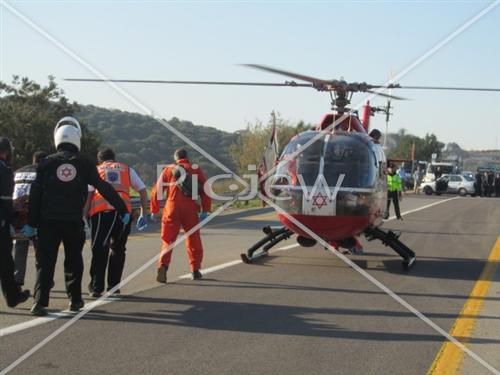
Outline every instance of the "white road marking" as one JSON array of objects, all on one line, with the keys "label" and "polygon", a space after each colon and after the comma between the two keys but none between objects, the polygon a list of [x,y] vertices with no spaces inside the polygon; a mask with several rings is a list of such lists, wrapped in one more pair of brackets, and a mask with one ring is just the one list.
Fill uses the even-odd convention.
[{"label": "white road marking", "polygon": [[[20,323],[4,328],[0,329],[0,338],[9,335],[31,328],[56,320],[62,318],[73,316],[75,314],[70,312],[68,310],[56,313],[49,313],[48,316],[33,319],[26,322]],[[215,272],[243,263],[241,260],[235,260],[201,270],[203,275],[209,274]],[[94,302],[93,308],[117,301],[121,300],[121,297],[113,296],[106,299]],[[274,252],[287,250],[301,246],[298,244],[293,244],[283,247],[282,247],[270,252],[270,253]],[[178,276],[177,281],[188,279],[192,276],[190,273]]]},{"label": "white road marking", "polygon": [[291,249],[296,247],[300,247],[300,246],[297,242],[296,244],[292,244],[287,246],[282,247],[276,250],[286,250]]},{"label": "white road marking", "polygon": [[[201,270],[201,273],[204,275],[218,271],[243,263],[242,260],[235,260],[218,265]],[[289,245],[270,251],[269,252],[269,253],[273,253],[275,252],[288,250],[294,248],[299,247],[301,246],[297,243]],[[192,276],[190,273],[182,275],[177,280],[188,279]]]},{"label": "white road marking", "polygon": [[[457,199],[461,198],[459,197],[452,197],[454,198],[449,198],[444,200],[440,200],[431,204],[426,205],[418,208],[401,213],[401,216],[420,211],[434,206],[440,204]],[[392,216],[386,220],[384,221],[388,221],[396,219],[396,216]]]},{"label": "white road marking", "polygon": [[[35,327],[58,319],[74,315],[72,313],[63,311],[59,313],[50,313],[47,317],[38,318],[25,322],[17,324],[1,329],[0,330],[0,337],[2,337],[19,332],[26,329]],[[241,260],[234,260],[222,264],[207,268],[202,270],[202,274],[204,275],[215,272],[243,263]],[[452,200],[459,199],[459,197],[455,197],[443,200],[442,200],[411,210],[403,212],[401,216],[406,215],[426,209]],[[299,243],[294,243],[269,252],[270,253],[289,250],[295,248],[300,247]],[[116,301],[120,301],[120,297],[111,297],[101,301],[97,301],[99,305],[93,305],[93,307],[100,306]],[[190,273],[179,276],[176,281],[188,279],[192,276]],[[390,221],[397,218],[393,216],[384,221]]]},{"label": "white road marking", "polygon": [[[61,318],[70,317],[75,315],[75,313],[68,310],[65,310],[60,312],[54,313],[50,313],[46,316],[33,319],[26,322],[21,323],[17,324],[1,329],[0,330],[0,337],[2,337],[19,332],[23,330],[41,325]],[[110,297],[105,299],[93,302],[93,307],[101,306],[120,299],[119,297]]]}]

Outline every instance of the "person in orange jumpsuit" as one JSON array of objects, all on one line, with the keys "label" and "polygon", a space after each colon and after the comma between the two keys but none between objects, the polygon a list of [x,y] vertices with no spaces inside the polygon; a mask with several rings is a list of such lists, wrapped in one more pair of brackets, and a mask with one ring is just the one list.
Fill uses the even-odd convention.
[{"label": "person in orange jumpsuit", "polygon": [[[175,164],[168,165],[162,172],[151,192],[150,203],[150,208],[153,215],[158,213],[160,209],[160,202],[166,193],[167,196],[162,216],[161,227],[162,248],[157,265],[157,282],[166,283],[168,267],[170,263],[173,249],[171,245],[175,242],[181,227],[187,233],[202,220],[207,217],[211,207],[211,199],[205,192],[203,188],[206,180],[202,170],[189,162],[187,151],[183,149],[177,149],[174,154]],[[201,279],[202,275],[200,271],[203,255],[203,249],[199,229],[186,237],[186,244],[192,278],[194,280]]]}]

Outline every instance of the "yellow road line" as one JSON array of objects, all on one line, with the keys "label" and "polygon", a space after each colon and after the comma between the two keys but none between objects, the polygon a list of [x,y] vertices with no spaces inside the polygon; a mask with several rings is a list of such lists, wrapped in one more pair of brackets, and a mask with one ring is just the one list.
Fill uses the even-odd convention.
[{"label": "yellow road line", "polygon": [[[450,332],[450,334],[465,344],[473,333],[476,323],[476,319],[480,312],[484,302],[484,298],[487,294],[500,259],[500,237],[498,237],[481,274],[461,311]],[[429,370],[427,375],[452,375],[457,374],[462,364],[465,353],[454,343],[447,341],[442,346]]]}]

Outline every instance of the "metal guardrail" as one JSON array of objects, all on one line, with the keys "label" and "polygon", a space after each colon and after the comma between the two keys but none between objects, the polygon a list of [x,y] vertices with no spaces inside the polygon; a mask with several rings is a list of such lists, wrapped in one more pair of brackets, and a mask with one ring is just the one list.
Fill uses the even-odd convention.
[{"label": "metal guardrail", "polygon": [[[140,210],[141,206],[140,199],[139,197],[133,197],[129,200],[131,201],[132,210]],[[218,194],[219,196],[224,197],[235,199],[237,195],[233,194]],[[163,208],[165,200],[164,202],[164,200],[160,202],[160,207]],[[149,200],[148,202],[148,207],[149,205]]]}]

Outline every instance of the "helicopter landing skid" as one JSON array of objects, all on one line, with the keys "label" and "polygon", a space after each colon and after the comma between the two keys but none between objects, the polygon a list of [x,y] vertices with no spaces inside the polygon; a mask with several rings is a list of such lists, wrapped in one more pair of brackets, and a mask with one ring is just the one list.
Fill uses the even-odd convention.
[{"label": "helicopter landing skid", "polygon": [[364,230],[366,240],[371,241],[375,239],[379,239],[384,245],[390,247],[403,258],[403,268],[406,270],[410,269],[416,261],[416,254],[399,240],[400,233],[392,231],[393,230],[383,231],[382,229],[375,227],[370,227]]},{"label": "helicopter landing skid", "polygon": [[[255,260],[259,258],[267,255],[269,250],[273,247],[280,242],[289,238],[293,233],[293,232],[288,229],[284,227],[273,227],[267,226],[262,229],[266,235],[266,236],[255,244],[244,253],[241,254],[241,258],[244,263],[251,263]],[[256,254],[254,253],[261,248],[263,250]]]}]

